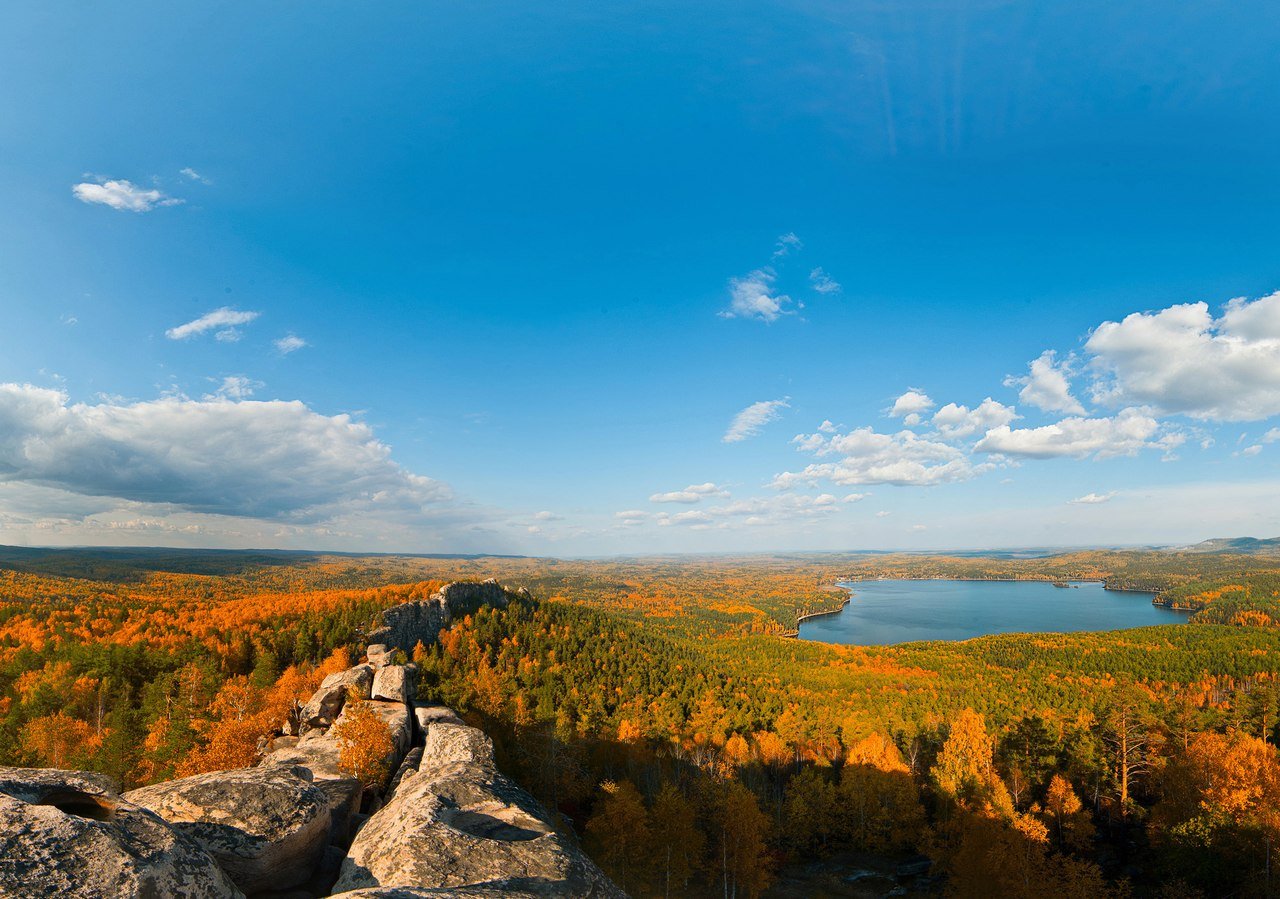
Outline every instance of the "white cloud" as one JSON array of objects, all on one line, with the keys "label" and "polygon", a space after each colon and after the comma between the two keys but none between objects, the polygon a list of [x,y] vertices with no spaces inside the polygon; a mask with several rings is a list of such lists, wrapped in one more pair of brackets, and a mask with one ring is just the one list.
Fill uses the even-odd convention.
[{"label": "white cloud", "polygon": [[723,488],[712,482],[708,482],[701,484],[691,485],[681,490],[654,494],[649,497],[650,502],[657,503],[671,503],[692,504],[700,502],[703,498],[714,496],[726,497],[730,494]]},{"label": "white cloud", "polygon": [[1269,429],[1260,439],[1259,442],[1268,444],[1280,440],[1280,427]]},{"label": "white cloud", "polygon": [[1006,378],[1004,384],[1009,387],[1021,386],[1019,401],[1045,411],[1077,415],[1084,415],[1086,411],[1082,404],[1072,395],[1069,380],[1069,370],[1066,363],[1057,363],[1053,350],[1047,350],[1029,364],[1029,372],[1027,376]]},{"label": "white cloud", "polygon": [[916,388],[909,388],[906,392],[897,398],[887,414],[892,417],[903,418],[906,424],[914,425],[919,423],[921,415],[934,407],[935,403],[922,391]]},{"label": "white cloud", "polygon": [[1238,453],[1239,456],[1250,457],[1259,454],[1262,450],[1262,446],[1259,444],[1255,444],[1245,448]]},{"label": "white cloud", "polygon": [[190,167],[186,167],[180,170],[180,174],[191,180],[207,185],[212,184],[211,180]]},{"label": "white cloud", "polygon": [[225,307],[221,307],[184,324],[168,329],[165,333],[170,340],[183,340],[212,330],[216,331],[218,340],[236,340],[239,336],[236,326],[250,323],[259,317],[261,313],[254,311],[243,311]]},{"label": "white cloud", "polygon": [[83,182],[73,185],[72,190],[75,197],[84,203],[104,205],[117,210],[136,212],[147,212],[159,206],[169,206],[184,203],[182,199],[168,196],[158,189],[144,189],[127,180],[101,180],[94,182]]},{"label": "white cloud", "polygon": [[814,291],[822,295],[831,295],[839,293],[842,289],[841,285],[829,276],[822,267],[816,267],[810,271],[809,277],[810,283]]},{"label": "white cloud", "polygon": [[563,520],[563,516],[558,515],[550,511],[540,511],[533,516],[535,520],[547,522]]},{"label": "white cloud", "polygon": [[870,494],[864,493],[849,493],[841,501],[845,503],[854,503],[859,502],[867,497]]},{"label": "white cloud", "polygon": [[34,485],[81,497],[107,497],[184,512],[307,523],[356,514],[389,516],[424,523],[452,499],[448,488],[437,481],[408,472],[390,458],[390,451],[368,428],[345,415],[323,416],[299,402],[166,399],[133,403],[106,401],[96,404],[71,403],[62,391],[9,383],[0,385],[0,482]]},{"label": "white cloud", "polygon": [[1068,501],[1068,504],[1075,505],[1089,505],[1106,503],[1117,494],[1113,491],[1105,494],[1090,493]]},{"label": "white cloud", "polygon": [[649,513],[642,510],[624,510],[615,513],[615,517],[624,521],[640,521],[646,519]]},{"label": "white cloud", "polygon": [[1002,425],[1006,425],[1019,417],[1013,407],[1006,406],[987,396],[975,409],[971,410],[967,406],[950,403],[938,410],[932,417],[932,423],[942,437],[949,440],[961,438]]},{"label": "white cloud", "polygon": [[272,342],[277,350],[281,355],[286,355],[309,345],[307,341],[293,334],[289,334]]},{"label": "white cloud", "polygon": [[783,472],[775,477],[771,485],[778,489],[788,489],[825,480],[844,486],[879,484],[906,486],[921,486],[966,480],[992,467],[990,462],[975,467],[961,449],[939,441],[926,439],[906,430],[893,435],[878,433],[868,426],[828,437],[822,434],[800,435],[793,439],[800,449],[822,457],[839,456],[838,461],[812,464],[799,472]]},{"label": "white cloud", "polygon": [[876,518],[885,518],[890,517],[892,513],[890,511],[882,510],[876,512]]},{"label": "white cloud", "polygon": [[774,260],[787,256],[790,252],[799,250],[803,248],[803,243],[797,235],[791,231],[778,237],[773,255]]},{"label": "white cloud", "polygon": [[664,527],[675,525],[709,525],[713,519],[705,510],[690,510],[675,514],[659,513],[653,517],[658,525]]},{"label": "white cloud", "polygon": [[776,400],[755,402],[738,413],[721,440],[727,443],[740,442],[759,433],[764,426],[778,418],[781,409],[789,408],[788,398]]},{"label": "white cloud", "polygon": [[728,309],[720,313],[721,317],[755,319],[771,323],[784,315],[793,314],[791,297],[774,291],[775,273],[768,269],[760,269],[740,278],[731,278],[729,284],[731,302]]},{"label": "white cloud", "polygon": [[1112,417],[1085,418],[1077,417],[1067,418],[1053,424],[1034,428],[1014,429],[1004,425],[991,429],[974,447],[979,452],[1038,458],[1093,456],[1097,458],[1135,454],[1142,449],[1162,446],[1152,442],[1159,430],[1159,424],[1146,409],[1127,408]]},{"label": "white cloud", "polygon": [[218,399],[243,400],[252,396],[256,390],[264,386],[262,382],[257,381],[241,376],[225,376],[213,395],[206,395],[205,400]]},{"label": "white cloud", "polygon": [[1149,405],[1165,414],[1183,414],[1196,418],[1221,421],[1257,420],[1280,414],[1280,291],[1252,302],[1240,297],[1227,303],[1221,316],[1215,319],[1204,302],[1176,305],[1154,312],[1133,313],[1119,322],[1104,322],[1091,335],[1084,348],[1093,355],[1090,365],[1100,375],[1093,392],[1100,403]]}]

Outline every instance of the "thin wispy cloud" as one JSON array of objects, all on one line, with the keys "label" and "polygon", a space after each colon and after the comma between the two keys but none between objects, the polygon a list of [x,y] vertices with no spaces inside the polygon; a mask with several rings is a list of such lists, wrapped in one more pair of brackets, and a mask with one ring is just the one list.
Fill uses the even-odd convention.
[{"label": "thin wispy cloud", "polygon": [[138,186],[127,180],[89,180],[72,186],[73,195],[83,203],[97,205],[103,205],[113,209],[138,213],[147,212],[159,207],[183,204],[183,199],[169,196],[156,188],[146,189]]},{"label": "thin wispy cloud", "polygon": [[252,322],[262,314],[256,311],[237,310],[230,307],[220,307],[184,324],[168,329],[165,333],[170,340],[185,340],[212,331],[216,333],[217,339],[224,341],[234,341],[239,339],[240,334],[237,327]]},{"label": "thin wispy cloud", "polygon": [[793,251],[797,251],[803,248],[803,243],[799,237],[793,232],[789,232],[778,237],[773,254],[775,260],[782,258],[788,255]]},{"label": "thin wispy cloud", "polygon": [[210,179],[190,167],[187,167],[180,170],[180,174],[193,181],[206,185],[213,184]]},{"label": "thin wispy cloud", "polygon": [[708,482],[701,484],[691,485],[681,490],[654,494],[649,497],[651,503],[668,503],[695,504],[708,497],[728,497],[729,493],[722,487],[712,482]]},{"label": "thin wispy cloud", "polygon": [[777,419],[782,409],[789,408],[789,398],[756,402],[742,410],[736,415],[722,439],[726,443],[740,442],[758,434],[764,426]]},{"label": "thin wispy cloud", "polygon": [[1093,505],[1105,503],[1109,501],[1116,495],[1115,491],[1104,494],[1100,494],[1092,492],[1077,498],[1069,500],[1067,504],[1078,505]]},{"label": "thin wispy cloud", "polygon": [[818,267],[811,270],[809,277],[810,283],[814,291],[823,295],[833,295],[841,292],[842,286],[827,274],[822,267]]},{"label": "thin wispy cloud", "polygon": [[292,334],[276,339],[273,343],[277,351],[282,355],[287,355],[308,346],[308,342],[302,338]]}]

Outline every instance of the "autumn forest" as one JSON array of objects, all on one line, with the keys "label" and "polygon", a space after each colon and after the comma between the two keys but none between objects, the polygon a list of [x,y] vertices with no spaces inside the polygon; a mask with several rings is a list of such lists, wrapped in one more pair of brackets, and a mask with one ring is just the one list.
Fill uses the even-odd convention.
[{"label": "autumn forest", "polygon": [[[0,550],[0,764],[91,769],[110,775],[127,788],[177,776],[255,764],[294,701],[361,658],[363,633],[379,609],[428,596],[447,581],[492,578],[529,592],[503,609],[482,608],[412,653],[421,673],[419,692],[450,706],[494,738],[501,767],[541,800],[618,885],[634,896],[886,895],[1019,896],[1267,896],[1280,889],[1272,858],[1280,839],[1280,557],[1223,553],[1085,552],[1029,558],[814,554],[565,561],[555,559],[376,557],[277,553]],[[850,648],[795,639],[798,617],[842,604],[837,582],[874,577],[1102,579],[1112,588],[1144,589],[1193,614],[1189,624],[1099,633],[1000,635],[965,641]]]}]

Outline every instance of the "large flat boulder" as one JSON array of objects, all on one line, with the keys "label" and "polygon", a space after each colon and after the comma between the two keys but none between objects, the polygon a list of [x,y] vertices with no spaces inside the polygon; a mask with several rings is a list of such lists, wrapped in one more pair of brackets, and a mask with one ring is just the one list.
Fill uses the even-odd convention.
[{"label": "large flat boulder", "polygon": [[331,817],[330,843],[344,847],[349,844],[352,818],[360,809],[363,787],[359,781],[340,769],[340,745],[331,733],[312,731],[291,746],[285,746],[268,754],[259,767],[266,768],[303,768],[311,773],[313,786],[325,793]]},{"label": "large flat boulder", "polygon": [[111,792],[110,782],[98,775],[51,769],[0,768],[0,896],[90,899],[154,899],[167,895],[198,899],[242,899],[243,894],[202,847],[151,812]]},{"label": "large flat boulder", "polygon": [[482,732],[464,725],[432,724],[417,775],[403,781],[394,797],[362,826],[345,859],[334,893],[371,887],[452,888],[507,884],[507,892],[525,890],[541,896],[619,897],[623,895],[583,853],[554,831],[546,813],[536,801],[496,769],[491,741]]},{"label": "large flat boulder", "polygon": [[328,727],[340,714],[349,692],[353,691],[362,699],[370,699],[374,676],[373,665],[363,664],[327,676],[299,713],[299,728],[302,734],[312,729]]},{"label": "large flat boulder", "polygon": [[124,794],[124,798],[158,814],[176,830],[192,838],[212,856],[239,888],[249,895],[269,890],[286,890],[306,882],[318,866],[329,840],[331,819],[329,797],[310,782],[310,772],[300,768],[262,767],[207,773],[144,787]]},{"label": "large flat boulder", "polygon": [[371,692],[372,698],[376,700],[401,702],[406,704],[415,699],[417,667],[409,665],[393,665],[387,664],[376,669]]}]

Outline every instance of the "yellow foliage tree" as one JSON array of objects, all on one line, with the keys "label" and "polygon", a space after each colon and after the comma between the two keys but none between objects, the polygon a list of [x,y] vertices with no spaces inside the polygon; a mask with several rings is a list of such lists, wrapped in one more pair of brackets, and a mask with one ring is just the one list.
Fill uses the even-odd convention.
[{"label": "yellow foliage tree", "polygon": [[390,774],[390,761],[395,748],[391,730],[363,700],[353,693],[348,699],[340,719],[334,726],[334,732],[340,746],[339,767],[361,781],[368,789],[379,789]]}]

